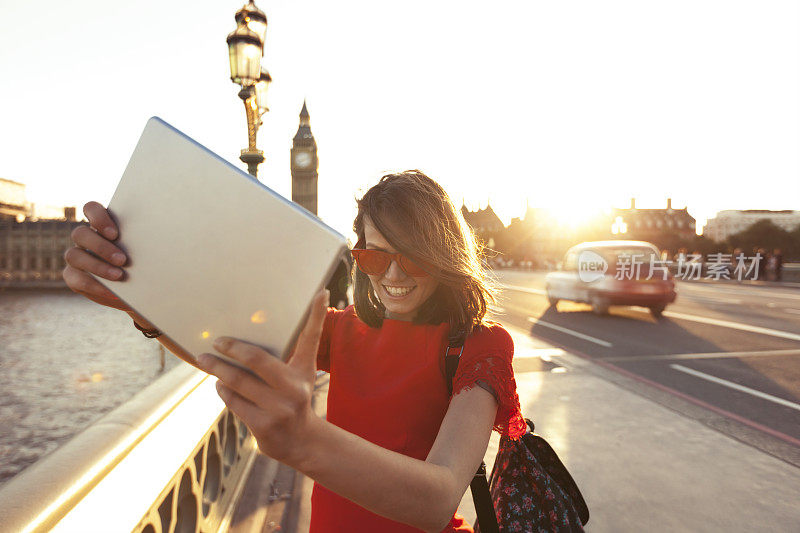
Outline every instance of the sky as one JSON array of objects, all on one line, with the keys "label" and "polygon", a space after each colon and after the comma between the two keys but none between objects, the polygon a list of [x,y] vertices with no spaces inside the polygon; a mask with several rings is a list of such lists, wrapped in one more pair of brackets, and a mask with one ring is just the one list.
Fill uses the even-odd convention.
[{"label": "sky", "polygon": [[[505,223],[523,214],[526,205],[556,209],[566,218],[577,218],[594,208],[627,207],[634,196],[639,208],[687,206],[700,224],[722,209],[800,209],[800,4],[795,1],[654,1],[342,2],[276,0],[257,3],[269,18],[263,63],[273,76],[267,113],[257,140],[267,159],[259,168],[260,181],[288,198],[291,194],[289,151],[304,98],[307,102],[319,155],[319,215],[349,237],[357,198],[385,173],[417,167],[441,183],[457,205],[475,209],[491,205]],[[0,0],[0,177],[26,183],[29,200],[41,204],[79,206],[92,199],[107,205],[148,117],[156,115],[240,167],[239,152],[247,143],[245,112],[230,77],[226,37],[235,27],[234,14],[244,0],[102,2],[92,0],[23,2]]]}]

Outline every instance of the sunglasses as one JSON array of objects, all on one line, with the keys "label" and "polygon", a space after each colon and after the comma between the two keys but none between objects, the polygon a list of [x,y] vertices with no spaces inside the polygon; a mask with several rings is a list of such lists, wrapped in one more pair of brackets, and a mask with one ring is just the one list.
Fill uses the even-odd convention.
[{"label": "sunglasses", "polygon": [[392,261],[397,262],[398,266],[408,275],[414,277],[424,277],[430,275],[427,270],[404,255],[400,253],[391,253],[380,250],[360,248],[364,245],[359,241],[354,249],[351,250],[353,257],[361,271],[369,275],[382,275],[389,267]]}]

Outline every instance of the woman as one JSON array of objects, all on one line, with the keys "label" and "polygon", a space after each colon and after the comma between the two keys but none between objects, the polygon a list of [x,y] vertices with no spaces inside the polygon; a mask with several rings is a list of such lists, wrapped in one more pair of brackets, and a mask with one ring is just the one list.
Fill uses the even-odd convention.
[{"label": "woman", "polygon": [[[486,305],[493,295],[482,269],[472,232],[443,189],[420,171],[409,171],[384,177],[359,200],[354,229],[359,241],[352,253],[356,261],[353,305],[343,310],[328,308],[325,291],[315,296],[311,315],[287,364],[257,347],[231,338],[219,338],[214,348],[251,368],[263,381],[207,353],[189,362],[218,377],[218,392],[225,403],[252,431],[262,452],[314,478],[311,532],[339,532],[472,531],[455,511],[485,453],[492,428],[515,439],[525,433],[511,365],[513,342],[501,325],[485,322]],[[106,210],[92,201],[83,208],[92,227],[77,228],[73,236],[76,246],[68,251],[64,278],[72,289],[97,302],[127,311],[140,329],[153,328],[85,272],[121,280],[124,258],[115,257],[117,230]],[[313,416],[310,403],[317,368],[331,372],[326,420]],[[449,398],[444,368],[444,354],[450,338],[466,339],[453,386],[453,397]]]}]

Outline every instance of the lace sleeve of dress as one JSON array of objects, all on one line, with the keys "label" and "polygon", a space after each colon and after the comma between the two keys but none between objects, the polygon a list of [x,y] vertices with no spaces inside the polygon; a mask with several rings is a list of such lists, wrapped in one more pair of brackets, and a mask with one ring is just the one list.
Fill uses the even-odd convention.
[{"label": "lace sleeve of dress", "polygon": [[317,369],[330,373],[330,350],[331,340],[337,319],[344,312],[332,307],[328,307],[321,335],[317,357]]},{"label": "lace sleeve of dress", "polygon": [[517,439],[525,433],[527,427],[522,415],[512,366],[513,350],[513,342],[506,330],[499,325],[486,326],[468,338],[455,376],[453,390],[455,394],[464,390],[468,390],[475,386],[488,385],[498,402],[498,409],[493,428],[502,435]]}]

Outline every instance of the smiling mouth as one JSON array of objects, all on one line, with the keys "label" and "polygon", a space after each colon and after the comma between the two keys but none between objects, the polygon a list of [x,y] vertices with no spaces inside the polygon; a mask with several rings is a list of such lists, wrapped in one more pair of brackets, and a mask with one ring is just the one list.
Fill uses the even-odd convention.
[{"label": "smiling mouth", "polygon": [[402,297],[406,296],[412,292],[417,286],[409,287],[392,287],[383,285],[384,290],[391,296],[396,297]]}]

